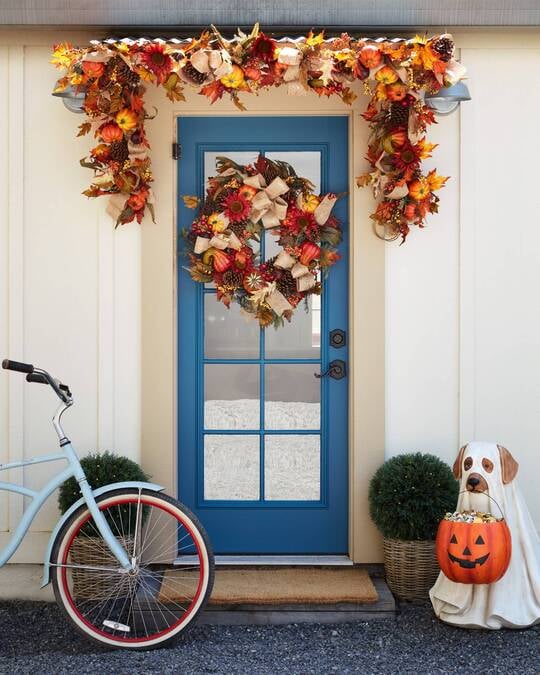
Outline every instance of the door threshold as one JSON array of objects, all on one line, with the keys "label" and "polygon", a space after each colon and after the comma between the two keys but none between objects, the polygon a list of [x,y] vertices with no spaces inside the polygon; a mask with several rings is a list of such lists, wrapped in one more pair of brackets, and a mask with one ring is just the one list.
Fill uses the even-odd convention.
[{"label": "door threshold", "polygon": [[[348,556],[344,555],[215,555],[215,566],[308,566],[312,567],[319,566],[352,566],[354,563]],[[199,556],[191,555],[178,557],[175,562],[176,565],[190,565],[199,564]]]}]

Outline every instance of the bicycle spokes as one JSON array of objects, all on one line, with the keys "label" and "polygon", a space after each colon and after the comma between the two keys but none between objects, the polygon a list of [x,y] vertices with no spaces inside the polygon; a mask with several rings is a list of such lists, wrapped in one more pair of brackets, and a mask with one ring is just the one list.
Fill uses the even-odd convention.
[{"label": "bicycle spokes", "polygon": [[114,496],[98,504],[114,535],[126,552],[132,563],[134,569],[124,570],[109,549],[88,511],[75,520],[60,552],[57,573],[60,593],[67,611],[78,626],[102,641],[114,643],[152,643],[180,630],[199,608],[208,589],[210,560],[203,539],[195,526],[174,501],[163,496],[133,493]]}]

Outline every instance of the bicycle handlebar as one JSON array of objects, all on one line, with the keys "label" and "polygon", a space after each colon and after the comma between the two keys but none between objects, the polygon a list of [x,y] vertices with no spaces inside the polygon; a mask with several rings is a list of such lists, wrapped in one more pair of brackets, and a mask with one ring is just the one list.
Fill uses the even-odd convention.
[{"label": "bicycle handlebar", "polygon": [[5,359],[2,362],[2,368],[13,371],[27,373],[26,381],[32,383],[37,383],[50,385],[59,398],[65,403],[69,405],[72,400],[72,395],[67,385],[63,384],[54,378],[47,372],[41,369],[36,369],[33,365]]},{"label": "bicycle handlebar", "polygon": [[4,369],[31,374],[34,372],[34,366],[30,364],[26,364],[21,362],[16,361],[12,361],[8,359],[4,359],[2,362],[2,368]]},{"label": "bicycle handlebar", "polygon": [[47,385],[49,385],[49,382],[45,376],[40,373],[28,373],[26,377],[26,381],[32,383],[39,383]]}]

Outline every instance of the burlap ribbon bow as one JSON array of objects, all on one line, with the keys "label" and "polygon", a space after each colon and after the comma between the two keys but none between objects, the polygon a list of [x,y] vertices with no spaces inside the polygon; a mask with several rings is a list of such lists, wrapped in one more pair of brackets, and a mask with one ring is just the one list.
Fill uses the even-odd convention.
[{"label": "burlap ribbon bow", "polygon": [[289,188],[283,179],[277,177],[267,186],[264,178],[260,173],[253,176],[244,177],[244,184],[259,190],[253,197],[251,203],[252,207],[250,215],[250,220],[255,223],[261,221],[265,229],[277,227],[280,225],[280,221],[286,217],[287,209],[287,203],[281,196],[288,192]]}]

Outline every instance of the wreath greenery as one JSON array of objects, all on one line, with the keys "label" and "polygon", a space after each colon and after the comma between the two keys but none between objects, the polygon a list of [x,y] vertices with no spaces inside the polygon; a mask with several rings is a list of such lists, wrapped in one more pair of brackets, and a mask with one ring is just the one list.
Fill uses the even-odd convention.
[{"label": "wreath greenery", "polygon": [[[231,303],[238,303],[247,315],[257,319],[262,327],[273,325],[277,327],[290,320],[296,307],[303,301],[308,308],[308,296],[321,293],[321,277],[339,258],[337,247],[341,239],[340,224],[331,212],[338,196],[331,193],[320,195],[314,194],[314,186],[308,179],[298,176],[290,164],[260,156],[253,165],[240,165],[225,156],[217,159],[217,174],[210,179],[205,199],[200,206],[198,214],[185,234],[192,278],[199,283],[213,282],[217,290],[217,299],[229,307]],[[274,236],[280,249],[277,255],[261,261],[261,243],[267,230]],[[199,201],[192,197],[184,197],[185,204],[195,208]]]}]

